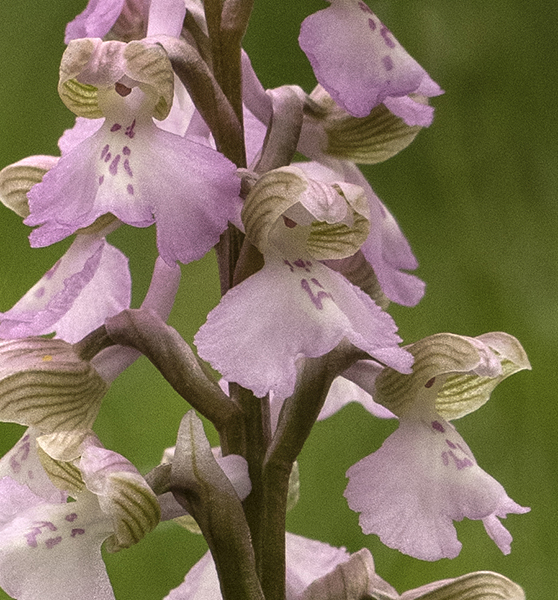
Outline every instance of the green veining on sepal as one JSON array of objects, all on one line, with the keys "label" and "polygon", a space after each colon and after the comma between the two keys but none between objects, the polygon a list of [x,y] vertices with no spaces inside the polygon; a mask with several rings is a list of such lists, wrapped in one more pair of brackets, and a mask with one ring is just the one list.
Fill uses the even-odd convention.
[{"label": "green veining on sepal", "polygon": [[0,171],[0,200],[3,204],[21,217],[26,218],[29,214],[29,206],[27,194],[34,185],[41,182],[44,175],[49,169],[56,165],[58,158],[51,156],[31,156],[15,163],[7,166]]},{"label": "green veining on sepal", "polygon": [[[160,519],[160,507],[155,495],[139,474],[121,472],[109,475],[110,487],[107,497],[100,496],[99,500],[102,510],[112,517],[115,528],[115,534],[106,540],[106,549],[110,552],[115,552],[133,545],[140,541],[144,536],[155,528]],[[111,506],[107,511],[107,504]]]},{"label": "green veining on sepal", "polygon": [[[290,237],[288,246],[294,247],[318,260],[337,259],[348,257],[358,251],[369,233],[368,205],[364,192],[361,187],[337,181],[331,185],[309,179],[302,170],[292,165],[273,170],[259,178],[248,193],[242,212],[242,218],[250,241],[264,254],[272,249],[281,250],[282,238]],[[283,216],[291,222],[292,229],[288,232],[281,222]],[[296,213],[302,220],[297,221]]]},{"label": "green veining on sepal", "polygon": [[526,355],[516,338],[507,334],[497,332],[474,338],[446,333],[437,334],[423,339],[411,345],[407,348],[414,357],[413,374],[404,375],[390,368],[384,369],[375,382],[375,400],[399,416],[412,406],[421,397],[432,396],[435,410],[446,419],[458,418],[475,410],[486,403],[497,384],[510,375],[522,369],[529,369],[530,365]]},{"label": "green veining on sepal", "polygon": [[[311,93],[311,99],[316,102],[320,109],[313,118],[317,119],[322,125],[326,133],[327,139],[327,147],[324,151],[329,155],[361,164],[375,164],[385,161],[407,147],[414,139],[422,127],[417,125],[412,126],[408,125],[400,118],[396,116],[383,104],[376,106],[367,117],[360,118],[354,117],[339,107],[320,85]],[[411,95],[411,99],[419,104],[427,104],[428,100],[425,96]]]},{"label": "green veining on sepal", "polygon": [[401,594],[400,600],[525,600],[525,594],[521,587],[506,577],[497,573],[485,571],[478,571],[454,579],[437,582]]},{"label": "green veining on sepal", "polygon": [[81,360],[74,352],[71,345],[61,340],[41,338],[26,338],[0,342],[0,420],[35,427],[44,432],[61,430],[90,428],[96,418],[101,401],[109,387],[89,362]]},{"label": "green veining on sepal", "polygon": [[88,84],[81,83],[74,79],[70,79],[62,83],[59,87],[59,95],[66,106],[75,114],[82,117],[92,119],[102,118],[104,116],[98,105],[98,88]]}]

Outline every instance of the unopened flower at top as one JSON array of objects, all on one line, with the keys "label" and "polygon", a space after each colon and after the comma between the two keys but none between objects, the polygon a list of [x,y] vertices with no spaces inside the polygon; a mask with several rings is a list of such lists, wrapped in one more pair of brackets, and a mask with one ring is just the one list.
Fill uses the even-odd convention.
[{"label": "unopened flower at top", "polygon": [[362,0],[331,0],[331,6],[308,17],[302,24],[299,40],[300,45],[310,61],[317,79],[337,103],[353,116],[365,118],[377,104],[384,103],[393,112],[405,118],[405,103],[412,102],[406,95],[414,93],[429,97],[439,95],[442,91],[426,72],[403,48],[388,29]]},{"label": "unopened flower at top", "polygon": [[91,119],[106,118],[100,127],[70,151],[63,154],[59,161],[29,193],[30,215],[25,222],[32,226],[39,226],[30,236],[32,246],[39,247],[54,243],[91,224],[102,214],[111,213],[127,224],[144,228],[156,222],[159,253],[166,262],[189,262],[200,258],[217,243],[220,235],[239,210],[239,183],[234,165],[213,148],[159,129],[152,119],[164,119],[170,110],[173,94],[173,72],[164,50],[159,46],[141,42],[103,42],[97,38],[71,41],[61,63],[59,89],[62,99],[77,114]]}]

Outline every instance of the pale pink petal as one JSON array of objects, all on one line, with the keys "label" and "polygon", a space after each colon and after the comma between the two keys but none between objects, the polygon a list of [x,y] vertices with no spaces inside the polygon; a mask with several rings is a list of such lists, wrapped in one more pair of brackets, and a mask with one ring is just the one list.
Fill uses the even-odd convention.
[{"label": "pale pink petal", "polygon": [[94,598],[98,600],[114,600],[114,595],[101,555],[101,544],[112,533],[110,523],[103,515],[93,494],[84,493],[76,502],[56,504],[49,503],[34,494],[25,486],[6,477],[0,480],[0,513],[3,517],[0,526],[0,586],[11,596],[19,600],[72,600],[78,598]]},{"label": "pale pink petal", "polygon": [[[369,413],[379,418],[395,418],[394,414],[386,408],[375,402],[370,394],[357,384],[345,377],[346,371],[342,376],[338,376],[331,385],[329,392],[324,405],[319,415],[318,420],[323,420],[333,415],[349,403],[354,402],[361,404]],[[358,361],[361,362],[373,362],[371,361]],[[382,366],[378,365],[381,371]]]},{"label": "pale pink petal", "polygon": [[399,97],[417,91],[428,74],[403,48],[386,27],[362,0],[331,0],[331,6],[306,18],[301,27],[299,43],[309,60],[319,83],[325,88],[336,102],[355,117],[366,117],[373,108],[391,96]]},{"label": "pale pink petal", "polygon": [[262,270],[230,290],[212,312],[197,334],[195,340],[200,356],[207,361],[229,381],[234,381],[252,390],[259,397],[271,392],[284,399],[293,393],[297,371],[296,363],[298,358],[321,356],[334,348],[345,338],[380,361],[404,372],[410,372],[412,357],[398,346],[395,322],[366,295],[339,274],[317,262],[301,259],[293,262],[270,257]]},{"label": "pale pink petal", "polygon": [[67,44],[74,39],[90,37],[104,37],[110,30],[118,18],[126,1],[124,0],[90,0],[85,9],[70,22],[66,25],[65,42]]},{"label": "pale pink petal", "polygon": [[149,118],[132,121],[127,124],[105,122],[99,130],[61,158],[56,167],[50,170],[29,193],[31,215],[26,220],[26,225],[39,226],[30,236],[32,246],[38,247],[51,244],[92,223],[101,215],[110,212],[124,222],[137,227],[145,227],[157,222],[159,252],[166,262],[197,260],[215,245],[228,223],[240,210],[240,181],[236,176],[236,167],[222,155],[210,148],[158,129]]},{"label": "pale pink petal", "polygon": [[100,238],[90,235],[77,236],[73,244],[59,262],[8,311],[0,315],[0,337],[11,339],[56,332],[58,338],[74,343],[104,323],[105,319],[129,307],[131,295],[131,281],[127,258],[118,250]]},{"label": "pale pink petal", "polygon": [[7,476],[21,484],[25,484],[32,492],[49,502],[56,503],[66,502],[67,494],[54,486],[41,464],[36,448],[36,439],[40,432],[30,427],[11,450],[0,459],[0,477]]},{"label": "pale pink petal", "polygon": [[495,526],[495,519],[510,513],[522,513],[528,510],[513,502],[500,484],[480,468],[467,445],[451,425],[433,412],[422,420],[411,418],[401,419],[399,429],[386,440],[380,449],[351,467],[347,473],[349,480],[345,495],[351,509],[360,513],[360,523],[364,533],[374,533],[387,545],[417,558],[430,561],[458,556],[461,548],[452,522],[465,518],[482,520],[505,552],[506,546],[501,526]]}]

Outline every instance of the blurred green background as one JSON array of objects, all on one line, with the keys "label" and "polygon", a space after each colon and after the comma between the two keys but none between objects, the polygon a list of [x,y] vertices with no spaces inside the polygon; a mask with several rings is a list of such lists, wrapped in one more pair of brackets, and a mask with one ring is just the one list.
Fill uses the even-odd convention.
[{"label": "blurred green background", "polygon": [[[384,164],[365,169],[375,190],[397,217],[420,262],[419,274],[427,283],[427,295],[417,308],[391,307],[406,343],[439,331],[473,335],[501,329],[519,337],[532,361],[533,371],[520,373],[499,386],[486,406],[456,424],[482,467],[500,481],[514,500],[533,509],[527,516],[510,516],[505,524],[514,536],[511,555],[503,557],[477,521],[456,524],[464,548],[457,559],[425,564],[383,547],[375,536],[364,536],[343,497],[346,468],[379,447],[395,424],[375,421],[358,406],[350,406],[315,429],[301,457],[302,498],[289,517],[289,530],[355,551],[366,545],[373,552],[378,572],[400,591],[474,570],[497,570],[523,585],[530,599],[553,600],[558,588],[556,561],[558,498],[557,374],[558,336],[558,282],[557,121],[555,107],[558,91],[556,30],[558,5],[549,1],[395,0],[368,2],[406,48],[447,92],[435,101],[437,109],[434,125],[421,133],[408,149]],[[86,0],[3,0],[0,13],[0,168],[31,154],[57,154],[56,142],[64,129],[73,125],[73,117],[57,97],[56,84],[65,24],[84,8]],[[172,445],[180,418],[187,408],[148,362],[141,359],[116,381],[105,400],[95,427],[106,445],[130,457],[144,472],[157,464],[163,447]],[[106,558],[118,599],[158,600],[180,583],[186,571],[205,551],[204,540],[167,523],[133,549]],[[319,0],[257,0],[245,46],[266,88],[296,82],[309,92],[315,83],[310,67],[297,45],[298,27],[305,16],[326,6]],[[0,208],[0,310],[7,310],[63,253],[69,241],[39,251],[28,248],[28,230],[16,215]],[[189,341],[219,297],[213,256],[183,268],[184,278],[171,321]],[[134,306],[141,302],[155,257],[153,229],[117,231],[110,240],[129,254],[134,275]],[[0,425],[0,445],[6,450],[22,435],[20,426]]]}]

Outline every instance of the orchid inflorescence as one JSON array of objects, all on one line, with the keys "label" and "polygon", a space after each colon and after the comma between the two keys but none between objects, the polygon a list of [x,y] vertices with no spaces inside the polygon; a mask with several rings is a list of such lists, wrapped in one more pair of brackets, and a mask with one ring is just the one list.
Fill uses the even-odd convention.
[{"label": "orchid inflorescence", "polygon": [[[241,44],[254,0],[93,0],[67,27],[57,92],[77,119],[59,140],[60,156],[30,156],[0,171],[0,198],[31,227],[30,246],[45,247],[74,235],[67,253],[11,308],[0,314],[0,420],[27,426],[25,434],[0,461],[0,586],[14,598],[32,600],[114,599],[100,549],[115,553],[136,544],[162,521],[172,520],[203,535],[210,550],[165,597],[171,600],[455,599],[478,598],[524,599],[522,588],[500,574],[482,571],[429,584],[400,594],[377,574],[368,549],[354,553],[285,532],[285,515],[299,497],[298,457],[314,425],[356,400],[376,418],[398,419],[398,427],[378,450],[347,470],[346,499],[365,534],[376,534],[385,545],[426,561],[457,557],[461,548],[453,521],[479,519],[502,553],[509,554],[512,537],[499,519],[529,511],[512,500],[497,481],[483,471],[451,422],[483,406],[500,380],[531,366],[518,340],[502,331],[473,337],[440,332],[404,346],[387,308],[390,302],[412,307],[423,297],[425,284],[412,273],[418,263],[396,221],[356,165],[382,163],[409,145],[435,115],[429,99],[444,93],[363,0],[337,0],[302,21],[299,42],[319,83],[309,95],[295,84],[264,90]],[[105,447],[93,428],[103,397],[113,381],[143,353],[191,407],[180,423],[175,448],[167,449],[159,466],[143,475],[127,458]],[[180,264],[197,260],[215,249],[223,296],[189,345],[167,321],[180,285]],[[158,258],[141,308],[130,310],[132,282],[126,255],[106,240],[117,228],[156,226]],[[210,448],[199,414],[214,425],[221,448]]]}]

